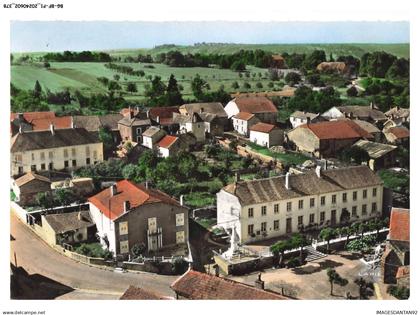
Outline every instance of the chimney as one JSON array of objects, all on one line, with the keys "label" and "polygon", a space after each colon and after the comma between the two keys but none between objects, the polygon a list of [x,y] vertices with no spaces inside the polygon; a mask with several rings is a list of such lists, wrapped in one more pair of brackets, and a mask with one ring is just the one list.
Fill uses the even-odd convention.
[{"label": "chimney", "polygon": [[136,105],[135,110],[138,114],[140,111],[140,110],[139,106],[137,106]]},{"label": "chimney", "polygon": [[114,184],[110,186],[110,193],[111,197],[115,196],[117,193],[117,188],[116,184]]},{"label": "chimney", "polygon": [[235,174],[235,183],[239,182],[240,180],[240,175],[237,171]]},{"label": "chimney", "polygon": [[306,117],[306,123],[309,124],[310,124],[310,117]]},{"label": "chimney", "polygon": [[258,277],[255,281],[255,286],[256,288],[264,290],[265,288],[265,284],[263,280],[261,278],[261,273],[259,273]]},{"label": "chimney", "polygon": [[370,104],[370,108],[373,109],[374,109],[374,105],[372,101]]},{"label": "chimney", "polygon": [[200,108],[200,113],[202,114],[204,112],[204,108]]},{"label": "chimney", "polygon": [[22,126],[20,123],[19,128],[19,133],[22,134],[23,133]]},{"label": "chimney", "polygon": [[147,180],[145,182],[145,188],[148,189],[149,189],[149,184]]},{"label": "chimney", "polygon": [[55,133],[55,128],[53,124],[51,122],[50,126],[50,130],[52,135],[56,134]]},{"label": "chimney", "polygon": [[71,115],[71,128],[75,128],[74,119],[73,115],[72,117]]},{"label": "chimney", "polygon": [[316,167],[315,171],[318,178],[321,178],[321,166],[316,166]]},{"label": "chimney", "polygon": [[180,195],[180,201],[179,202],[181,206],[184,206],[184,195]]},{"label": "chimney", "polygon": [[124,201],[123,204],[123,209],[124,213],[128,212],[130,209],[130,203],[127,199],[127,201]]},{"label": "chimney", "polygon": [[287,172],[285,178],[285,187],[288,191],[290,188],[290,184],[289,180],[290,182],[289,176],[290,178],[290,174],[291,173]]},{"label": "chimney", "polygon": [[135,118],[134,117],[134,113],[131,109],[131,107],[129,107],[129,119]]},{"label": "chimney", "polygon": [[147,118],[150,118],[150,110],[147,110],[146,112]]},{"label": "chimney", "polygon": [[160,116],[157,116],[156,119],[156,121],[159,125],[160,123]]},{"label": "chimney", "polygon": [[323,170],[327,170],[327,162],[329,162],[325,159],[323,160],[322,161],[322,168]]}]

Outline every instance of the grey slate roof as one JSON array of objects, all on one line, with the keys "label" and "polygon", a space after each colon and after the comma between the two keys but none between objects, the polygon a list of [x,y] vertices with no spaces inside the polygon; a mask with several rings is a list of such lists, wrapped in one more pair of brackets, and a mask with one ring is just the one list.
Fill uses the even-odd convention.
[{"label": "grey slate roof", "polygon": [[76,212],[57,214],[53,214],[45,215],[46,220],[51,227],[57,234],[75,230],[88,227],[95,225],[92,220],[90,216],[89,211],[79,211],[81,212]]},{"label": "grey slate roof", "polygon": [[200,113],[201,109],[204,113],[208,113],[217,115],[217,117],[226,117],[227,119],[227,113],[226,113],[222,104],[218,102],[213,102],[209,103],[197,103],[185,104],[181,106],[185,108],[187,112],[191,115],[194,113]]},{"label": "grey slate roof", "polygon": [[321,171],[321,179],[316,175],[315,171],[311,171],[301,174],[290,174],[289,180],[290,190],[286,189],[285,184],[285,176],[274,177],[263,179],[233,183],[223,188],[223,190],[238,197],[242,206],[247,205],[277,201],[307,196],[317,194],[331,193],[333,192],[352,189],[356,189],[382,184],[381,179],[366,166],[356,166],[340,169],[332,169]]},{"label": "grey slate roof", "polygon": [[387,118],[384,113],[376,109],[372,109],[370,106],[366,106],[355,105],[351,106],[343,106],[337,107],[342,113],[346,113],[348,114],[352,113],[354,117],[365,118],[369,118],[376,121],[386,120]]},{"label": "grey slate roof", "polygon": [[291,117],[302,119],[306,119],[308,116],[310,119],[311,120],[319,116],[319,114],[311,113],[312,112],[295,111],[295,112],[291,114]]},{"label": "grey slate roof", "polygon": [[100,127],[108,127],[112,130],[118,130],[118,121],[125,117],[121,114],[106,114],[108,115],[95,116],[97,115],[81,116],[73,116],[73,122],[76,128],[84,128],[90,131],[98,131]]},{"label": "grey slate roof", "polygon": [[53,135],[50,130],[40,131],[30,131],[16,134],[11,140],[11,152],[21,152],[31,150],[49,149],[54,148],[87,144],[100,143],[101,141],[84,128],[68,128],[64,129],[56,129]]},{"label": "grey slate roof", "polygon": [[142,113],[138,113],[138,114],[132,118],[128,117],[130,116],[128,115],[118,121],[118,124],[120,124],[131,127],[132,126],[140,126],[151,125],[151,121],[150,120],[147,116],[147,113]]},{"label": "grey slate roof", "polygon": [[381,132],[376,126],[366,121],[361,120],[357,119],[354,120],[354,122],[360,126],[358,127],[360,127],[370,134],[379,133]]},{"label": "grey slate roof", "polygon": [[353,145],[362,149],[368,153],[370,158],[376,159],[381,157],[397,148],[397,146],[390,145],[364,140],[360,140]]},{"label": "grey slate roof", "polygon": [[142,135],[148,137],[153,137],[153,136],[161,131],[161,129],[155,126],[153,126],[149,127],[145,132],[144,131]]},{"label": "grey slate roof", "polygon": [[195,122],[202,122],[203,120],[198,113],[194,113],[191,115],[186,115],[174,113],[173,115],[173,119],[174,123],[180,124],[191,123],[195,118]]}]

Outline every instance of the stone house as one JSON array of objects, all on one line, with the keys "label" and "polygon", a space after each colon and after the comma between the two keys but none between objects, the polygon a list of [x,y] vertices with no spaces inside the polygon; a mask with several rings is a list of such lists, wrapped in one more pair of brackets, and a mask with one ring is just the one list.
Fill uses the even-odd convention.
[{"label": "stone house", "polygon": [[352,121],[357,124],[359,127],[363,129],[373,137],[374,141],[379,142],[381,141],[382,137],[382,133],[380,129],[378,128],[373,124],[363,120],[355,119]]},{"label": "stone house", "polygon": [[373,103],[371,103],[370,106],[362,106],[358,105],[333,107],[328,110],[321,115],[328,120],[336,119],[339,118],[343,118],[358,119],[370,122],[376,124],[386,122],[387,118],[384,113],[380,111],[374,107]]},{"label": "stone house", "polygon": [[29,172],[24,175],[13,181],[12,182],[12,189],[16,197],[16,202],[23,206],[32,205],[36,203],[36,197],[38,193],[42,193],[51,191],[51,183],[49,179],[43,176],[37,174],[33,172]]},{"label": "stone house", "polygon": [[315,171],[310,171],[300,174],[288,174],[282,176],[246,181],[238,181],[222,188],[217,195],[217,225],[222,227],[229,231],[236,230],[238,241],[243,244],[282,236],[301,231],[303,229],[320,229],[324,227],[335,226],[344,222],[361,222],[373,218],[381,216],[383,207],[383,184],[379,177],[366,166],[356,166],[346,168],[321,170],[319,166]]},{"label": "stone house", "polygon": [[349,69],[345,63],[343,62],[321,62],[321,63],[317,65],[316,70],[321,73],[336,74],[344,75],[349,73]]},{"label": "stone house", "polygon": [[237,97],[232,100],[225,106],[225,110],[230,120],[234,115],[236,115],[240,112],[244,112],[253,114],[262,122],[271,124],[275,124],[277,121],[278,110],[271,100],[266,97],[262,96],[251,96],[247,97],[243,96],[241,97]]},{"label": "stone house", "polygon": [[151,121],[153,125],[157,125],[170,134],[174,134],[178,130],[178,126],[173,120],[173,113],[179,113],[179,109],[178,106],[167,106],[165,107],[153,107],[148,110],[148,116]]},{"label": "stone house", "polygon": [[385,252],[383,253],[381,264],[384,283],[396,284],[404,286],[409,286],[410,245],[410,209],[393,208],[391,211],[389,230]]},{"label": "stone house", "polygon": [[169,135],[165,135],[157,144],[158,155],[165,158],[171,156],[175,154],[181,150],[180,143],[180,141],[178,137]]},{"label": "stone house", "polygon": [[13,176],[29,172],[52,170],[69,170],[103,161],[103,145],[101,141],[85,129],[79,128],[56,129],[52,124],[49,131],[32,131],[17,133],[11,140],[11,172]]},{"label": "stone house", "polygon": [[250,128],[250,141],[264,147],[269,147],[277,145],[282,145],[284,138],[283,131],[278,127],[274,125],[259,122],[251,127]]},{"label": "stone house", "polygon": [[179,133],[181,134],[190,133],[194,135],[198,143],[204,142],[206,138],[205,123],[199,114],[193,113],[192,115],[174,114],[174,120],[179,126]]},{"label": "stone house", "polygon": [[65,243],[70,244],[85,242],[94,239],[96,230],[95,225],[90,216],[88,211],[80,211],[76,212],[42,215],[41,220],[44,238],[49,244],[53,245]]},{"label": "stone house", "polygon": [[90,115],[82,116],[78,115],[72,117],[72,122],[74,126],[80,128],[84,128],[96,136],[101,128],[106,128],[110,130],[113,137],[113,140],[115,144],[119,143],[121,140],[121,136],[118,127],[118,123],[124,116],[118,113],[118,114],[94,115]]},{"label": "stone house", "polygon": [[135,112],[130,109],[126,116],[125,116],[120,120],[118,122],[118,129],[120,133],[122,141],[128,141],[138,143],[142,143],[142,136],[143,132],[151,126],[151,122],[149,118],[146,113],[142,112]]},{"label": "stone house", "polygon": [[160,141],[166,134],[164,130],[159,127],[154,126],[150,126],[146,131],[142,133],[143,141],[142,145],[150,149],[154,149],[156,143]]},{"label": "stone house", "polygon": [[318,123],[301,125],[287,133],[288,140],[294,143],[298,151],[309,153],[316,157],[335,157],[339,151],[352,145],[360,139],[373,139],[372,135],[371,135],[354,122],[350,120],[337,120],[333,121],[327,121]]},{"label": "stone house", "polygon": [[368,153],[370,158],[369,163],[369,167],[374,171],[384,168],[388,168],[394,166],[396,162],[396,152],[397,146],[395,146],[364,140],[358,140],[353,146],[359,148]]},{"label": "stone house", "polygon": [[127,180],[122,180],[88,199],[91,216],[96,225],[101,243],[116,255],[129,256],[134,245],[144,245],[147,253],[156,254],[161,250],[187,246],[188,238],[188,209],[184,207],[177,201],[159,190],[151,189],[139,184],[134,183]]},{"label": "stone house", "polygon": [[295,128],[303,124],[320,122],[321,121],[325,121],[325,118],[324,118],[318,114],[308,112],[300,111],[295,111],[295,112],[291,114],[289,120],[293,128]]},{"label": "stone house", "polygon": [[248,137],[249,135],[250,127],[261,121],[253,114],[245,112],[240,112],[235,115],[232,118],[233,129],[240,134]]},{"label": "stone house", "polygon": [[402,126],[398,127],[393,127],[386,129],[383,133],[388,143],[398,145],[407,145],[409,144],[410,132],[406,127]]},{"label": "stone house", "polygon": [[20,131],[35,131],[48,130],[51,124],[55,126],[56,129],[67,128],[73,127],[72,120],[72,116],[67,116],[57,117],[54,112],[25,112],[23,113],[11,113],[10,122],[11,120],[11,135],[13,136]]},{"label": "stone house", "polygon": [[403,122],[409,122],[410,120],[410,109],[408,108],[402,108],[398,106],[396,106],[385,112],[385,116],[389,118],[390,119],[395,120],[393,119]]}]

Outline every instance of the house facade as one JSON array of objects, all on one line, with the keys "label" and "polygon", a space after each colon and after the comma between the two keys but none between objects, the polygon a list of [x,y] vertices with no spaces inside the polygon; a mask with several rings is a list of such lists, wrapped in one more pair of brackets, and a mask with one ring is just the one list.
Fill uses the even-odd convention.
[{"label": "house facade", "polygon": [[129,141],[137,143],[142,143],[142,136],[143,132],[147,130],[151,126],[151,122],[149,118],[146,113],[142,112],[135,112],[130,109],[128,113],[122,119],[118,121],[118,129],[120,133],[122,141]]},{"label": "house facade", "polygon": [[384,168],[388,168],[394,166],[396,162],[396,152],[397,146],[395,146],[364,140],[359,140],[352,146],[359,148],[364,151],[368,154],[370,159],[368,164],[370,168],[374,171]]},{"label": "house facade", "polygon": [[232,122],[234,130],[240,134],[248,137],[249,135],[250,128],[257,123],[261,121],[253,114],[245,112],[239,112],[239,113],[233,116],[232,118]]},{"label": "house facade", "polygon": [[143,139],[143,146],[153,149],[155,147],[156,143],[160,141],[166,134],[166,132],[158,127],[154,126],[150,126],[142,135]]},{"label": "house facade", "polygon": [[391,127],[382,132],[383,133],[388,143],[396,145],[402,144],[400,145],[408,145],[409,143],[410,133],[409,129],[403,126],[398,126],[400,127]]},{"label": "house facade", "polygon": [[79,128],[56,129],[51,125],[49,131],[31,131],[18,133],[11,139],[11,172],[12,176],[19,175],[30,172],[49,170],[69,170],[103,161],[103,145],[97,137],[95,137],[85,129]]},{"label": "house facade", "polygon": [[51,191],[51,181],[45,177],[32,172],[29,172],[22,176],[12,182],[12,189],[16,197],[15,201],[24,206],[34,204],[36,203],[36,197],[38,193],[43,193]]},{"label": "house facade", "polygon": [[257,123],[250,128],[250,141],[264,147],[269,147],[277,145],[282,145],[284,137],[283,132],[281,129],[274,125],[263,123]]},{"label": "house facade", "polygon": [[181,142],[178,137],[168,135],[164,137],[157,143],[157,148],[159,156],[164,157],[166,158],[175,154],[181,150]]},{"label": "house facade", "polygon": [[318,123],[301,125],[298,127],[290,131],[287,135],[288,140],[294,143],[298,151],[311,154],[316,157],[334,157],[339,151],[352,145],[357,141],[361,139],[373,139],[373,136],[371,135],[351,120],[337,120],[335,121],[327,121]]},{"label": "house facade", "polygon": [[375,108],[371,102],[370,106],[362,106],[358,105],[333,107],[327,111],[322,114],[323,117],[329,120],[340,118],[360,119],[366,121],[373,123],[384,122],[388,119],[387,118],[384,113]]},{"label": "house facade", "polygon": [[295,112],[291,114],[289,120],[292,126],[292,128],[295,128],[301,125],[308,123],[313,123],[322,121],[326,120],[323,117],[318,114],[308,112],[296,111]]},{"label": "house facade", "polygon": [[240,96],[242,97],[237,97],[232,100],[224,107],[229,119],[236,115],[240,112],[244,112],[253,114],[262,122],[273,124],[277,123],[277,117],[278,111],[276,107],[271,100],[266,97],[262,96]]},{"label": "house facade", "polygon": [[288,174],[284,176],[248,181],[240,181],[224,187],[217,195],[217,224],[228,230],[236,229],[240,243],[248,243],[298,232],[305,228],[311,227],[317,229],[329,226],[336,226],[344,222],[358,222],[367,220],[381,215],[383,206],[383,184],[378,176],[365,165],[340,169],[322,170],[318,167],[315,171],[311,171],[301,174]]},{"label": "house facade", "polygon": [[128,256],[135,245],[143,245],[148,253],[156,253],[160,250],[180,246],[185,247],[188,241],[188,209],[182,206],[174,199],[160,191],[147,188],[142,185],[135,184],[127,180],[122,180],[109,188],[89,198],[89,207],[91,216],[96,225],[102,245],[117,255]]},{"label": "house facade", "polygon": [[191,115],[174,114],[174,122],[179,123],[179,133],[181,134],[190,133],[194,135],[198,143],[204,142],[206,138],[206,134],[205,123],[198,113],[194,113],[190,116]]}]

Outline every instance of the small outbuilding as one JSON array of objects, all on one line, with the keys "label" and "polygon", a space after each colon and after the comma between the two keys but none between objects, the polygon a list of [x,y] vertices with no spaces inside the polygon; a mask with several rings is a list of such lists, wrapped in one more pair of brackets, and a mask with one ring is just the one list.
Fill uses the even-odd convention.
[{"label": "small outbuilding", "polygon": [[15,180],[12,184],[12,190],[16,197],[15,201],[22,205],[22,206],[31,205],[36,203],[36,197],[38,193],[47,192],[51,190],[51,181],[47,178],[43,176],[37,174],[33,172],[29,172]]}]

